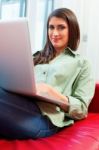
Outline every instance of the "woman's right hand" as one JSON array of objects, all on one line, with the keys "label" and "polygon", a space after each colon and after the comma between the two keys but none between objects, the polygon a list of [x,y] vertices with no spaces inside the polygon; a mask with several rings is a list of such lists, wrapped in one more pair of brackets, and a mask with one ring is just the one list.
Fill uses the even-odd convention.
[{"label": "woman's right hand", "polygon": [[37,95],[39,95],[47,98],[48,100],[49,98],[49,102],[56,104],[61,107],[64,111],[67,111],[69,104],[68,98],[57,91],[52,87],[50,85],[43,83],[39,83],[37,84],[36,85],[37,91]]}]

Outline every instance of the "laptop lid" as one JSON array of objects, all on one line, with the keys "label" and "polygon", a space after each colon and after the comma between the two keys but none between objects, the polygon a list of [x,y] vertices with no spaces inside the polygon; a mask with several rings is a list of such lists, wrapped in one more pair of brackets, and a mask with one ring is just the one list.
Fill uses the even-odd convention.
[{"label": "laptop lid", "polygon": [[29,28],[28,21],[27,19],[17,19],[19,20],[5,21],[0,21],[0,87],[5,89],[6,90],[17,93],[22,94],[29,95],[31,96],[35,94],[36,93],[35,80],[34,74],[32,54],[30,40]]}]

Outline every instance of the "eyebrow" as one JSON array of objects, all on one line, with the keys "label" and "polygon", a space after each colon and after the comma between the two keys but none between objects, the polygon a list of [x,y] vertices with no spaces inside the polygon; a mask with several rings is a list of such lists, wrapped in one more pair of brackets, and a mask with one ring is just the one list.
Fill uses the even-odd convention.
[{"label": "eyebrow", "polygon": [[52,24],[47,25],[50,26],[62,26],[67,27],[67,25],[61,24],[56,25]]}]

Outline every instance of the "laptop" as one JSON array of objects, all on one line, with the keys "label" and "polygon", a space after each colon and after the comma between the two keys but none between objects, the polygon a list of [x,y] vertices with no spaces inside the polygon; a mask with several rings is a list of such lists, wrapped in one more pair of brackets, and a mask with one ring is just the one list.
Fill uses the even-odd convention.
[{"label": "laptop", "polygon": [[[52,98],[41,96],[43,95],[37,95],[36,91],[36,87],[34,71],[34,66],[33,62],[31,46],[30,37],[28,20],[24,18],[25,19],[21,19],[9,21],[0,21],[0,88],[1,88],[10,92],[16,93],[22,95],[28,96],[31,97],[35,97],[39,100],[43,100],[49,102],[50,102],[57,104],[57,100],[54,99],[54,102]],[[60,106],[60,102],[58,102],[59,104]]]},{"label": "laptop", "polygon": [[19,19],[15,20],[0,21],[0,87],[6,90],[17,93],[31,96],[35,94],[36,92],[35,79],[34,75],[34,71],[33,66],[34,68],[33,61],[31,48],[30,39],[29,29],[28,20],[24,18],[23,19]]}]

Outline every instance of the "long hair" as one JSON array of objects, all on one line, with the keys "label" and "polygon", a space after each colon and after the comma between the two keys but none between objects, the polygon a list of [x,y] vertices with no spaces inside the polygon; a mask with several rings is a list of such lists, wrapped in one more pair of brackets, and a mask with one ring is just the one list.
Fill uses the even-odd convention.
[{"label": "long hair", "polygon": [[49,63],[49,61],[53,59],[56,55],[56,52],[52,44],[49,39],[48,32],[49,22],[52,17],[62,18],[68,25],[69,29],[69,38],[67,46],[68,47],[73,51],[76,51],[78,47],[80,40],[80,32],[79,25],[77,19],[75,15],[70,9],[64,8],[60,8],[55,10],[49,15],[47,23],[47,38],[46,43],[43,50],[38,52],[39,53],[35,53],[34,56],[34,62],[35,66],[37,64]]}]

